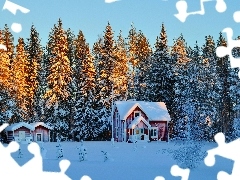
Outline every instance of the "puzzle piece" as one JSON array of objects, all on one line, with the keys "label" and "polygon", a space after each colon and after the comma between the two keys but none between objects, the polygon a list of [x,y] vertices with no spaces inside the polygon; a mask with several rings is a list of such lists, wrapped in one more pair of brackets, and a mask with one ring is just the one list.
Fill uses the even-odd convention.
[{"label": "puzzle piece", "polygon": [[170,171],[172,175],[177,177],[180,176],[183,178],[180,180],[188,180],[190,172],[190,169],[183,169],[176,165],[174,165],[171,167],[171,171]]},{"label": "puzzle piece", "polygon": [[233,18],[236,23],[240,23],[240,11],[236,11],[235,13],[234,11]]},{"label": "puzzle piece", "polygon": [[207,166],[213,166],[215,163],[215,155],[219,155],[220,156],[234,161],[233,169],[232,170],[232,174],[229,174],[223,171],[220,171],[217,176],[217,179],[220,180],[238,180],[240,176],[240,170],[239,172],[240,166],[240,158],[239,154],[240,150],[240,139],[237,139],[229,143],[225,143],[225,137],[223,133],[217,133],[214,138],[218,145],[218,147],[207,151],[208,154],[204,161]]},{"label": "puzzle piece", "polygon": [[[180,180],[188,180],[190,172],[190,169],[183,169],[178,166],[178,165],[174,165],[172,166],[170,171],[173,176],[178,177],[180,176],[181,177],[183,178]],[[165,178],[161,176],[156,176],[154,180],[165,180]]]},{"label": "puzzle piece", "polygon": [[[231,67],[234,68],[240,67],[240,58],[234,58],[232,54],[232,49],[236,47],[240,47],[240,40],[233,40],[233,31],[232,29],[228,27],[229,28],[225,28],[222,32],[226,33],[227,37],[227,47],[223,46],[220,46],[216,48],[216,53],[218,57],[223,57],[227,55],[229,55],[230,63]],[[239,77],[240,77],[240,72],[238,73]]]},{"label": "puzzle piece", "polygon": [[[185,22],[186,20],[189,15],[197,15],[195,14],[203,15],[205,14],[204,3],[205,2],[214,1],[212,0],[200,0],[200,5],[201,9],[199,11],[191,12],[187,12],[188,6],[187,2],[184,0],[178,0],[180,1],[176,2],[176,9],[178,10],[178,14],[173,15],[181,21],[181,22]],[[225,12],[227,8],[226,4],[224,0],[216,0],[216,4],[215,9],[220,13]]]},{"label": "puzzle piece", "polygon": [[[32,159],[22,166],[18,166],[20,165],[11,157],[11,153],[15,152],[19,149],[19,145],[17,142],[13,141],[6,147],[4,147],[1,142],[0,145],[0,167],[1,177],[5,177],[3,178],[8,180],[17,179],[33,180],[31,179],[40,180],[44,180],[42,179],[49,180],[55,179],[62,180],[71,180],[65,173],[68,168],[69,168],[70,164],[71,163],[67,160],[61,160],[59,164],[60,170],[60,172],[49,172],[43,171],[43,165],[40,148],[38,144],[34,142],[31,143],[28,147],[29,152],[33,154],[34,156]],[[79,180],[91,180],[91,178],[90,177],[85,175]],[[9,124],[3,124],[0,128],[0,132],[4,130],[8,125]]]},{"label": "puzzle piece", "polygon": [[30,11],[30,10],[26,8],[12,2],[8,0],[6,0],[4,6],[3,5],[3,10],[7,10],[6,9],[12,13],[12,14],[16,15],[17,10],[19,10],[23,13],[29,13]]},{"label": "puzzle piece", "polygon": [[[0,166],[1,176],[4,177],[8,177],[10,179],[15,179],[16,173],[20,173],[20,167],[18,163],[12,158],[11,153],[17,152],[19,148],[19,144],[17,142],[13,141],[6,147],[4,147],[0,142]],[[15,173],[13,173],[12,172],[13,168],[15,172]]]},{"label": "puzzle piece", "polygon": [[[12,14],[16,15],[17,10],[21,11],[22,13],[26,13],[25,14],[30,12],[30,10],[26,8],[12,2],[8,0],[6,0],[4,6],[3,5],[3,10],[7,10],[11,12]],[[22,31],[22,25],[19,23],[12,23],[11,28],[14,32],[18,33]]]}]

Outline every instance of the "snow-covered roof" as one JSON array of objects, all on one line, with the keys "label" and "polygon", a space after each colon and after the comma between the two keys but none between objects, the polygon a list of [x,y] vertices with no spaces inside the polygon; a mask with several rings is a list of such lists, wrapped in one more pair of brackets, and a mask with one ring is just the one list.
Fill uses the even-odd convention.
[{"label": "snow-covered roof", "polygon": [[31,125],[35,128],[39,126],[42,126],[46,128],[51,130],[52,128],[43,122],[34,122],[36,123],[31,123]]},{"label": "snow-covered roof", "polygon": [[141,122],[139,121],[143,121],[144,124],[148,126],[149,129],[151,126],[142,116],[139,116],[135,118],[129,126],[128,128],[133,129]]},{"label": "snow-covered roof", "polygon": [[126,120],[129,115],[133,112],[136,107],[139,107],[147,116],[149,121],[169,121],[171,120],[168,111],[164,102],[155,102],[137,101],[116,101],[115,104],[119,113],[121,121],[122,120]]},{"label": "snow-covered roof", "polygon": [[15,130],[20,128],[21,127],[25,127],[33,131],[36,129],[31,125],[27,123],[23,122],[18,122],[20,123],[15,123],[5,128],[7,129],[4,130],[9,131],[15,131]]}]

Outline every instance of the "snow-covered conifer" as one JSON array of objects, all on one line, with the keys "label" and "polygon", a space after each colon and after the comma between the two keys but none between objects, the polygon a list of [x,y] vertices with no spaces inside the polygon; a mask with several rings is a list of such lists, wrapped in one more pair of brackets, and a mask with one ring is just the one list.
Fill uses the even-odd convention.
[{"label": "snow-covered conifer", "polygon": [[26,104],[28,111],[27,111],[29,118],[33,119],[36,118],[38,119],[37,114],[39,113],[37,113],[39,106],[39,102],[41,97],[37,96],[38,86],[39,88],[40,74],[40,64],[43,58],[43,51],[42,47],[40,43],[39,35],[35,27],[32,24],[30,32],[30,36],[27,40],[26,47],[26,51],[28,55],[28,59],[27,68],[26,67],[27,72],[26,73],[28,74],[26,82],[28,86],[27,93],[28,95],[26,99]]},{"label": "snow-covered conifer", "polygon": [[68,53],[69,51],[66,31],[63,28],[61,19],[59,19],[58,24],[53,26],[54,27],[50,33],[47,48],[47,58],[49,62],[48,69],[47,78],[48,86],[44,97],[46,101],[46,107],[49,109],[46,109],[47,122],[53,127],[55,133],[60,133],[64,136],[69,136],[69,120],[70,112],[69,107],[67,102],[71,96],[70,89],[72,78],[72,70],[70,65],[70,61],[68,57]]},{"label": "snow-covered conifer", "polygon": [[[15,113],[16,116],[20,115],[22,118],[23,119],[28,119],[27,110],[28,110],[27,103],[28,93],[27,91],[28,87],[27,80],[28,76],[27,72],[28,64],[28,54],[25,49],[25,43],[23,39],[24,38],[19,38],[18,41],[18,43],[16,47],[16,54],[13,60],[11,72],[12,72],[13,84],[14,84],[13,89],[13,95],[16,101],[19,111]],[[16,121],[18,121],[21,119],[16,118]]]}]

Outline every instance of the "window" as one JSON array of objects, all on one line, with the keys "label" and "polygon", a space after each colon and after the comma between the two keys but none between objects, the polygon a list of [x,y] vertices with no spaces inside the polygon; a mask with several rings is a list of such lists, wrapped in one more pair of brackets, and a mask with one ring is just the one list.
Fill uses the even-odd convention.
[{"label": "window", "polygon": [[150,132],[150,135],[154,137],[158,136],[157,135],[157,128],[152,128]]},{"label": "window", "polygon": [[134,118],[140,116],[141,114],[141,112],[139,111],[134,111]]}]

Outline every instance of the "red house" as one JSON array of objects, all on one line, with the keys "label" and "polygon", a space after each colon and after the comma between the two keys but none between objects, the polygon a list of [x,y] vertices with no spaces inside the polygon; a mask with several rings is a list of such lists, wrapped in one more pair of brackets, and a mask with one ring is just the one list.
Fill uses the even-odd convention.
[{"label": "red house", "polygon": [[139,141],[144,141],[155,140],[168,141],[169,138],[168,133],[168,124],[171,119],[165,104],[164,102],[152,102],[138,101],[131,100],[127,101],[115,101],[113,109],[113,135],[114,139],[120,142],[126,141],[130,141],[132,142],[136,140]]},{"label": "red house", "polygon": [[33,135],[32,133],[33,139],[33,141],[38,142],[40,141],[45,142],[50,142],[50,131],[52,128],[44,123],[42,122],[37,122],[35,123],[31,123],[31,124],[34,128]]},{"label": "red house", "polygon": [[42,122],[33,123],[29,124],[24,122],[18,122],[20,123],[15,123],[5,128],[6,133],[8,142],[10,142],[13,140],[23,143],[30,143],[31,141],[40,142],[49,142],[50,140],[50,132],[51,128]]}]

